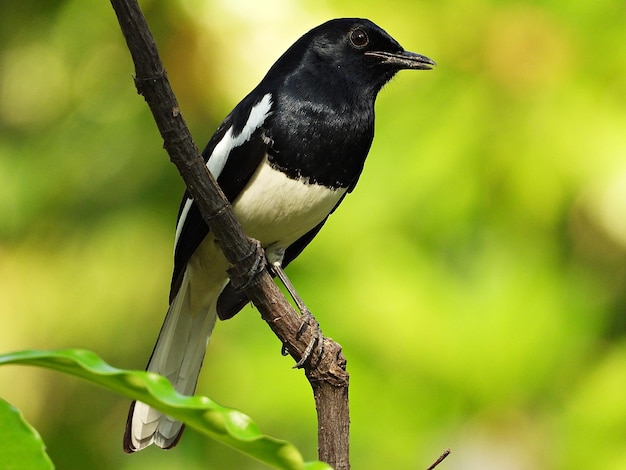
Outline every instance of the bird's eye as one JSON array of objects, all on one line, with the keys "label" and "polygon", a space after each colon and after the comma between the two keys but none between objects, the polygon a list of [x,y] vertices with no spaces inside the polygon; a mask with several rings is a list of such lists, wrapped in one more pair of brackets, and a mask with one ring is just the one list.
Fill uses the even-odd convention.
[{"label": "bird's eye", "polygon": [[350,32],[350,40],[353,45],[358,48],[361,48],[365,46],[369,43],[369,39],[366,33],[361,28],[356,28]]}]

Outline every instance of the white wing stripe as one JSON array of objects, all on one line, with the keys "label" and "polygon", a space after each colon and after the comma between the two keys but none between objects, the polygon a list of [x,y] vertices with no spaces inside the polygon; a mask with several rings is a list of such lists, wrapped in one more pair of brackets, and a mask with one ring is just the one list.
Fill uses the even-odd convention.
[{"label": "white wing stripe", "polygon": [[178,245],[178,243],[186,218],[193,203],[193,198],[187,198],[184,206],[179,218],[177,222],[175,237],[175,242],[174,244],[175,250]]},{"label": "white wing stripe", "polygon": [[207,167],[215,179],[219,177],[226,163],[229,154],[232,149],[245,143],[250,137],[263,123],[270,113],[272,104],[271,94],[267,93],[251,110],[247,122],[239,135],[234,136],[232,126],[228,130],[224,136],[215,147],[207,163]]},{"label": "white wing stripe", "polygon": [[[233,137],[233,130],[232,126],[228,130],[224,136],[216,146],[208,160],[206,166],[212,174],[215,179],[219,177],[226,163],[229,154],[231,150],[245,143],[251,136],[263,123],[271,111],[272,101],[271,94],[267,93],[251,110],[247,122],[239,135]],[[177,222],[174,247],[177,246],[186,219],[194,200],[188,197]]]}]

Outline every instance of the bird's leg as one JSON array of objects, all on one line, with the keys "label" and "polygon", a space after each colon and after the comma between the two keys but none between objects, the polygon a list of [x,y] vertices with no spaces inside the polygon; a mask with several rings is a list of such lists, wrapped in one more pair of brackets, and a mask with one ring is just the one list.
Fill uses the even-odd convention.
[{"label": "bird's leg", "polygon": [[[319,324],[312,314],[295,289],[293,285],[282,268],[280,263],[276,262],[270,264],[272,271],[280,280],[294,301],[302,316],[301,324],[296,335],[296,339],[299,339],[309,326],[313,326],[314,330],[313,337],[307,346],[300,360],[295,364],[294,368],[302,368],[305,363],[310,359],[315,348],[319,347],[320,351],[318,357],[321,357],[323,350],[323,338]],[[283,353],[285,354],[284,348]]]},{"label": "bird's leg", "polygon": [[[279,263],[274,263],[271,265],[275,275],[279,278],[289,293],[298,308],[303,316],[311,314],[308,308],[300,297],[295,288],[286,274]],[[303,332],[299,332],[300,336]]]}]

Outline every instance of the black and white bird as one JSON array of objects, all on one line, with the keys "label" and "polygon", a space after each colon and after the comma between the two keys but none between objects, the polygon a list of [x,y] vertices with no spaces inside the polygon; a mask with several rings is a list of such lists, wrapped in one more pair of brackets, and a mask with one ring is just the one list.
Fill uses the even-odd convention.
[{"label": "black and white bird", "polygon": [[[277,61],[259,84],[234,109],[221,124],[203,152],[206,164],[226,195],[246,234],[262,242],[269,265],[286,267],[314,237],[343,199],[356,185],[374,136],[374,104],[378,92],[400,69],[429,70],[436,64],[425,56],[406,51],[387,33],[369,20],[350,18],[331,20],[311,30],[294,43]],[[180,394],[193,395],[209,339],[217,318],[230,319],[247,303],[247,298],[230,285],[226,271],[228,264],[188,191],[183,198],[176,225],[174,264],[168,311],[147,368],[168,378]],[[125,451],[134,452],[153,444],[166,449],[176,444],[183,430],[181,423],[140,402],[134,402],[129,413],[124,442]]]}]

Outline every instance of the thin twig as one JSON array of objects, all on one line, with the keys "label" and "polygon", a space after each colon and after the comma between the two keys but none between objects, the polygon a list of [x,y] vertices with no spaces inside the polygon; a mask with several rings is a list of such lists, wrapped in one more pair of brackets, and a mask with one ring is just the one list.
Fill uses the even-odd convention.
[{"label": "thin twig", "polygon": [[441,462],[446,459],[451,452],[450,449],[446,449],[433,464],[429,466],[426,470],[432,470],[436,468]]}]

